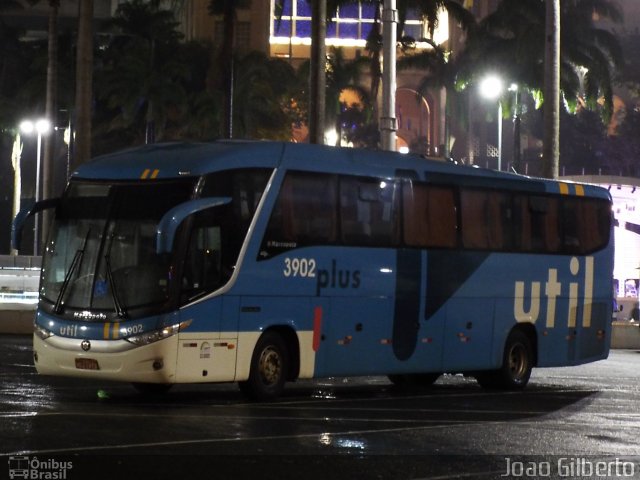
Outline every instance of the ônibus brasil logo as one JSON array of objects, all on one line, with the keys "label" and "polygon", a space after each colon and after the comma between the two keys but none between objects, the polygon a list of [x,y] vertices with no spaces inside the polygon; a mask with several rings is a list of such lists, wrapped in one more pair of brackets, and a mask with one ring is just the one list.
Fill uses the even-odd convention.
[{"label": "\u00f4nibus brasil logo", "polygon": [[9,475],[10,479],[56,480],[64,480],[68,479],[68,471],[73,468],[72,462],[68,461],[60,461],[53,459],[46,459],[42,460],[37,457],[19,456],[10,456],[8,461]]}]

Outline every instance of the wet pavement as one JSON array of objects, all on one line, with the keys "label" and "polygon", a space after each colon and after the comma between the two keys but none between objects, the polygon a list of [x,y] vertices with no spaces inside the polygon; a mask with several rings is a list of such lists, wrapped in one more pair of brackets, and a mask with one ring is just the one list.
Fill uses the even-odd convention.
[{"label": "wet pavement", "polygon": [[163,396],[141,396],[130,385],[38,376],[31,361],[31,339],[27,336],[0,334],[0,478],[22,472],[27,461],[36,478],[84,479],[89,478],[290,478],[437,479],[470,478],[640,478],[640,350],[613,350],[608,360],[578,367],[535,370],[529,386],[524,392],[508,393],[482,390],[473,379],[446,375],[427,391],[399,391],[385,377],[339,378],[289,384],[282,398],[270,403],[248,403],[235,385],[179,385]]}]

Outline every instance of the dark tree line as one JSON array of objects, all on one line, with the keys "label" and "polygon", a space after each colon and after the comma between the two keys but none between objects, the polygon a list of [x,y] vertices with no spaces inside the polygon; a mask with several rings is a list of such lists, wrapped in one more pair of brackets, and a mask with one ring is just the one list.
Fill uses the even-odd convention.
[{"label": "dark tree line", "polygon": [[[161,8],[159,1],[134,0],[120,4],[114,19],[94,32],[92,124],[93,155],[148,141],[179,140],[209,140],[225,136],[231,120],[235,138],[290,138],[291,126],[306,122],[308,107],[308,64],[296,70],[286,60],[270,58],[258,52],[234,53],[228,37],[241,2],[211,0],[210,13],[224,19],[225,32],[223,45],[184,41],[172,12]],[[539,107],[543,104],[542,77],[544,22],[544,0],[503,0],[496,11],[478,24],[457,0],[398,0],[401,26],[409,11],[422,16],[427,23],[427,38],[438,22],[437,10],[443,7],[466,34],[466,42],[455,52],[436,47],[418,52],[411,49],[416,40],[431,41],[398,35],[405,55],[398,66],[422,71],[421,93],[446,88],[447,94],[446,114],[451,128],[466,128],[466,93],[483,74],[492,68],[506,75],[505,83],[516,82],[529,98],[530,112],[522,114],[524,131],[537,136]],[[571,132],[590,124],[579,119],[583,110],[594,112],[606,122],[611,117],[613,88],[623,67],[622,50],[616,38],[593,21],[594,13],[617,22],[621,15],[611,0],[568,0],[561,2],[564,21],[561,56],[563,104],[572,115],[562,115],[563,131]],[[381,31],[377,23],[368,38],[367,57],[348,61],[340,50],[328,51],[326,116],[343,138],[357,145],[376,146],[376,101]],[[17,124],[21,115],[44,111],[47,58],[47,42],[21,42],[20,32],[0,23],[0,125],[6,133]],[[74,110],[75,31],[58,32],[58,76],[57,95],[58,125],[63,126]],[[606,161],[627,164],[623,151],[628,149],[624,137],[635,116],[632,110],[615,139],[604,133],[604,146],[592,150],[609,152]],[[562,140],[561,164],[572,165],[575,157],[587,158],[576,145]],[[361,100],[356,104],[340,103],[340,93],[351,89]],[[505,94],[502,99],[505,118],[512,114],[513,96]],[[330,16],[345,1],[329,1]],[[233,65],[233,90],[229,90],[229,65]],[[11,2],[3,1],[0,8],[7,8]],[[367,0],[367,3],[380,4],[380,0]]]}]

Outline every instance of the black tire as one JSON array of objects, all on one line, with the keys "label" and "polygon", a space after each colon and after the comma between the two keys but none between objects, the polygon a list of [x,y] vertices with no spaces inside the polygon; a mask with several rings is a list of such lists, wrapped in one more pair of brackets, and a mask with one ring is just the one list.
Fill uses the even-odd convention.
[{"label": "black tire", "polygon": [[517,330],[513,330],[509,335],[506,340],[504,349],[502,367],[497,370],[483,372],[479,372],[475,375],[478,382],[483,388],[511,390],[521,390],[525,388],[528,383],[533,367],[533,351],[530,340],[524,332]]},{"label": "black tire", "polygon": [[259,339],[254,350],[251,361],[249,378],[245,381],[239,383],[240,390],[251,399],[260,401],[271,400],[278,397],[283,391],[289,367],[289,353],[285,342],[281,336],[275,332],[266,332]]},{"label": "black tire", "polygon": [[396,374],[388,375],[389,380],[397,387],[405,389],[414,389],[427,388],[433,385],[441,375],[440,373],[422,373],[420,374]]},{"label": "black tire", "polygon": [[131,384],[138,392],[144,395],[160,395],[168,392],[174,384],[167,384],[145,383],[136,382]]}]

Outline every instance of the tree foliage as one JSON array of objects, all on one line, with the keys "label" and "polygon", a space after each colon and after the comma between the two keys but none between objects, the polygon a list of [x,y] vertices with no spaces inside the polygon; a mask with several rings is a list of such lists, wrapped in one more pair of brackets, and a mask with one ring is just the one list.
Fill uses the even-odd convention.
[{"label": "tree foliage", "polygon": [[292,88],[296,83],[295,72],[289,63],[281,59],[269,58],[261,52],[251,52],[237,60],[234,94],[234,137],[245,138],[289,140],[291,135],[291,126],[295,120],[291,116],[290,107],[292,96]]},{"label": "tree foliage", "polygon": [[[469,37],[460,61],[458,74],[462,83],[472,83],[489,72],[500,72],[506,83],[514,83],[531,92],[541,105],[543,100],[545,27],[545,0],[502,0],[495,11],[484,19]],[[618,23],[622,14],[613,0],[562,0],[561,5],[561,75],[560,84],[565,105],[569,111],[575,112],[581,96],[589,108],[599,110],[604,121],[608,121],[613,111],[613,87],[616,73],[623,65],[622,49],[615,35],[608,30],[599,27],[594,18],[607,19]]]},{"label": "tree foliage", "polygon": [[[131,0],[120,4],[116,17],[111,24],[111,36],[98,36],[95,53],[94,130],[95,153],[143,142],[150,122],[154,127],[157,140],[189,138],[209,140],[222,135],[223,90],[215,81],[222,74],[216,62],[219,45],[184,42],[172,11],[163,8],[160,1]],[[409,11],[423,15],[427,22],[427,33],[437,26],[439,7],[467,29],[467,48],[461,56],[435,47],[401,61],[401,65],[422,70],[424,75],[418,90],[423,92],[445,88],[448,92],[447,110],[452,118],[463,119],[464,98],[457,100],[459,88],[470,83],[490,67],[509,75],[509,79],[527,87],[541,100],[543,0],[502,0],[496,12],[476,27],[469,12],[456,0],[398,0],[401,22]],[[286,129],[305,118],[308,85],[305,71],[294,72],[286,62],[251,53],[246,57],[236,56],[234,125],[238,137],[265,138],[287,138]],[[563,90],[567,105],[576,106],[581,85],[588,105],[606,115],[610,109],[609,96],[621,58],[617,41],[593,21],[593,12],[603,18],[620,19],[615,3],[608,0],[562,0],[563,16],[572,20],[563,24]],[[18,112],[28,113],[42,108],[46,65],[46,47],[43,42],[20,42],[20,32],[11,30],[0,22],[0,122],[4,125],[16,125]],[[351,63],[340,52],[330,52],[327,109],[339,128],[376,120],[369,103],[363,108],[339,104],[339,94],[345,87],[357,89],[364,104],[373,94],[362,89],[364,59]],[[60,42],[59,103],[62,108],[73,106],[72,36],[63,31]],[[371,55],[368,67],[374,83],[381,42],[378,29],[374,25],[369,44]],[[212,14],[224,15],[233,1],[210,1]],[[342,1],[330,0],[328,9],[331,13]],[[382,0],[364,0],[380,7]],[[595,102],[596,98],[605,99],[602,108]],[[404,37],[405,46],[411,46],[411,39]],[[3,7],[20,3],[3,1]],[[277,0],[277,5],[290,0]]]},{"label": "tree foliage", "polygon": [[143,124],[146,141],[164,138],[166,127],[172,116],[178,115],[186,100],[184,84],[186,71],[183,63],[176,53],[183,46],[179,43],[181,36],[177,30],[178,25],[171,11],[161,9],[159,0],[148,2],[133,0],[120,5],[110,25],[114,29],[114,34],[102,57],[102,70],[96,86],[98,97],[113,114],[109,120],[107,131],[134,128]]}]

